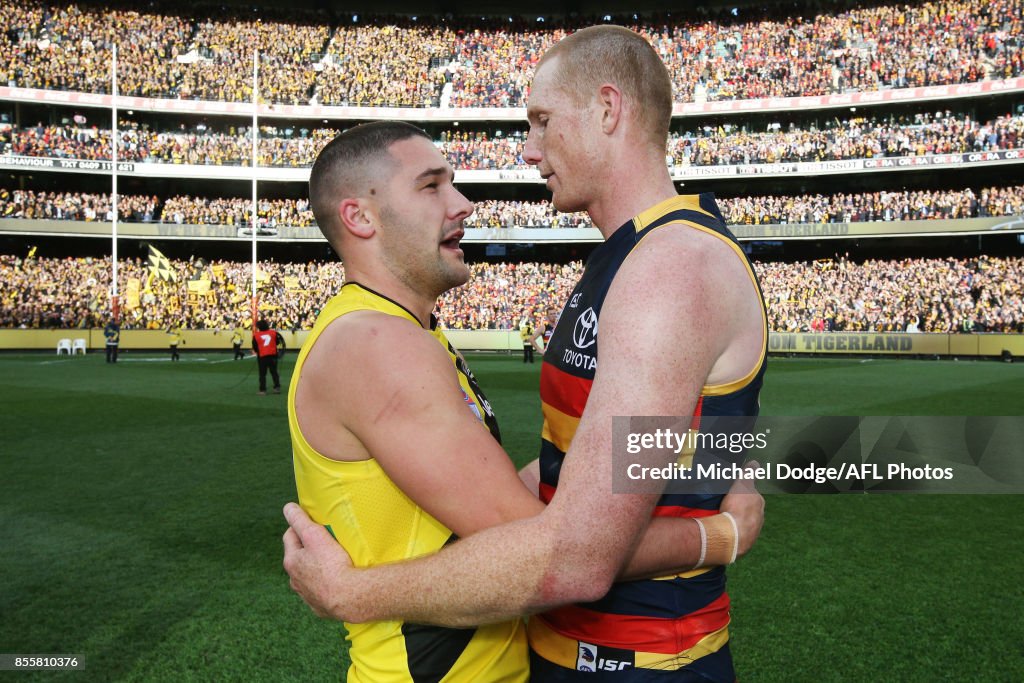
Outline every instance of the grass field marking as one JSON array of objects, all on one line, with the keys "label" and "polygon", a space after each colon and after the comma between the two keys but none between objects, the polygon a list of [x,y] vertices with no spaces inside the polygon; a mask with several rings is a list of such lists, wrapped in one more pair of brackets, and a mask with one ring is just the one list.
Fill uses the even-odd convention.
[{"label": "grass field marking", "polygon": [[[234,362],[236,360],[233,358],[231,359],[222,359],[218,360],[210,361],[210,364],[217,364],[230,362]],[[242,360],[247,360],[251,358],[255,358],[255,356],[245,356]]]},{"label": "grass field marking", "polygon": [[66,358],[68,359],[52,360],[39,362],[38,365],[46,365],[70,362],[74,358]]},{"label": "grass field marking", "polygon": [[[118,362],[131,362],[144,363],[159,362],[163,363],[172,362],[170,358],[125,358],[119,358]],[[203,356],[198,358],[190,358],[187,360],[181,359],[175,362],[187,362],[191,363],[202,362],[206,362],[209,360]]]}]

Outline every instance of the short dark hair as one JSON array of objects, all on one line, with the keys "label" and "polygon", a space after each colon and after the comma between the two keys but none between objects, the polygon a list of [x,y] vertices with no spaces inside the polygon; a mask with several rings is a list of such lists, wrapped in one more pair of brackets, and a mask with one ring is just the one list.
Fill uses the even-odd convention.
[{"label": "short dark hair", "polygon": [[311,169],[309,184],[310,204],[318,225],[328,241],[333,243],[332,236],[336,219],[335,210],[339,199],[357,196],[366,191],[365,184],[373,177],[371,164],[390,157],[387,150],[395,143],[416,136],[430,140],[430,136],[419,127],[403,121],[377,121],[358,125],[343,132],[326,145],[319,153]]},{"label": "short dark hair", "polygon": [[257,329],[260,331],[266,331],[270,329],[269,323],[264,319],[260,319],[257,323]]}]

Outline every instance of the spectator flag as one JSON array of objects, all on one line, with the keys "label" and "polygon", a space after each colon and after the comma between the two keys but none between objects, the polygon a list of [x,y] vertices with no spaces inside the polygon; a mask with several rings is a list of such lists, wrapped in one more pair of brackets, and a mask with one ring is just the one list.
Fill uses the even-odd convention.
[{"label": "spectator flag", "polygon": [[177,282],[177,276],[168,258],[152,245],[148,245],[149,251],[149,269],[151,276],[165,282]]}]

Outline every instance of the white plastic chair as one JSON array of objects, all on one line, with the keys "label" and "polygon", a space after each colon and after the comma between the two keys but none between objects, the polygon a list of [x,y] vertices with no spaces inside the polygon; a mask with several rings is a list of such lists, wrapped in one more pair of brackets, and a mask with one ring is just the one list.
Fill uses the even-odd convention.
[{"label": "white plastic chair", "polygon": [[87,352],[87,346],[86,339],[82,338],[76,338],[73,342],[72,350],[72,354],[77,354],[79,350],[84,356]]},{"label": "white plastic chair", "polygon": [[71,339],[67,338],[63,338],[58,341],[57,348],[57,355],[61,355],[64,351],[70,356],[72,352],[72,344]]}]

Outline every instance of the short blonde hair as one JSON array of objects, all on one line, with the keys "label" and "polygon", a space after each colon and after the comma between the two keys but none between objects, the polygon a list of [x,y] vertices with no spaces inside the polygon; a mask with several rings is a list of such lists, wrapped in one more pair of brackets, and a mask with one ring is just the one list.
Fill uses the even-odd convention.
[{"label": "short blonde hair", "polygon": [[652,144],[663,148],[667,141],[673,106],[671,78],[664,64],[648,41],[638,34],[624,27],[611,25],[601,25],[583,29],[567,37],[548,50],[539,62],[538,69],[550,59],[559,58],[556,82],[582,106],[588,103],[602,83],[611,82],[618,86],[627,97],[638,124],[647,132]]}]

